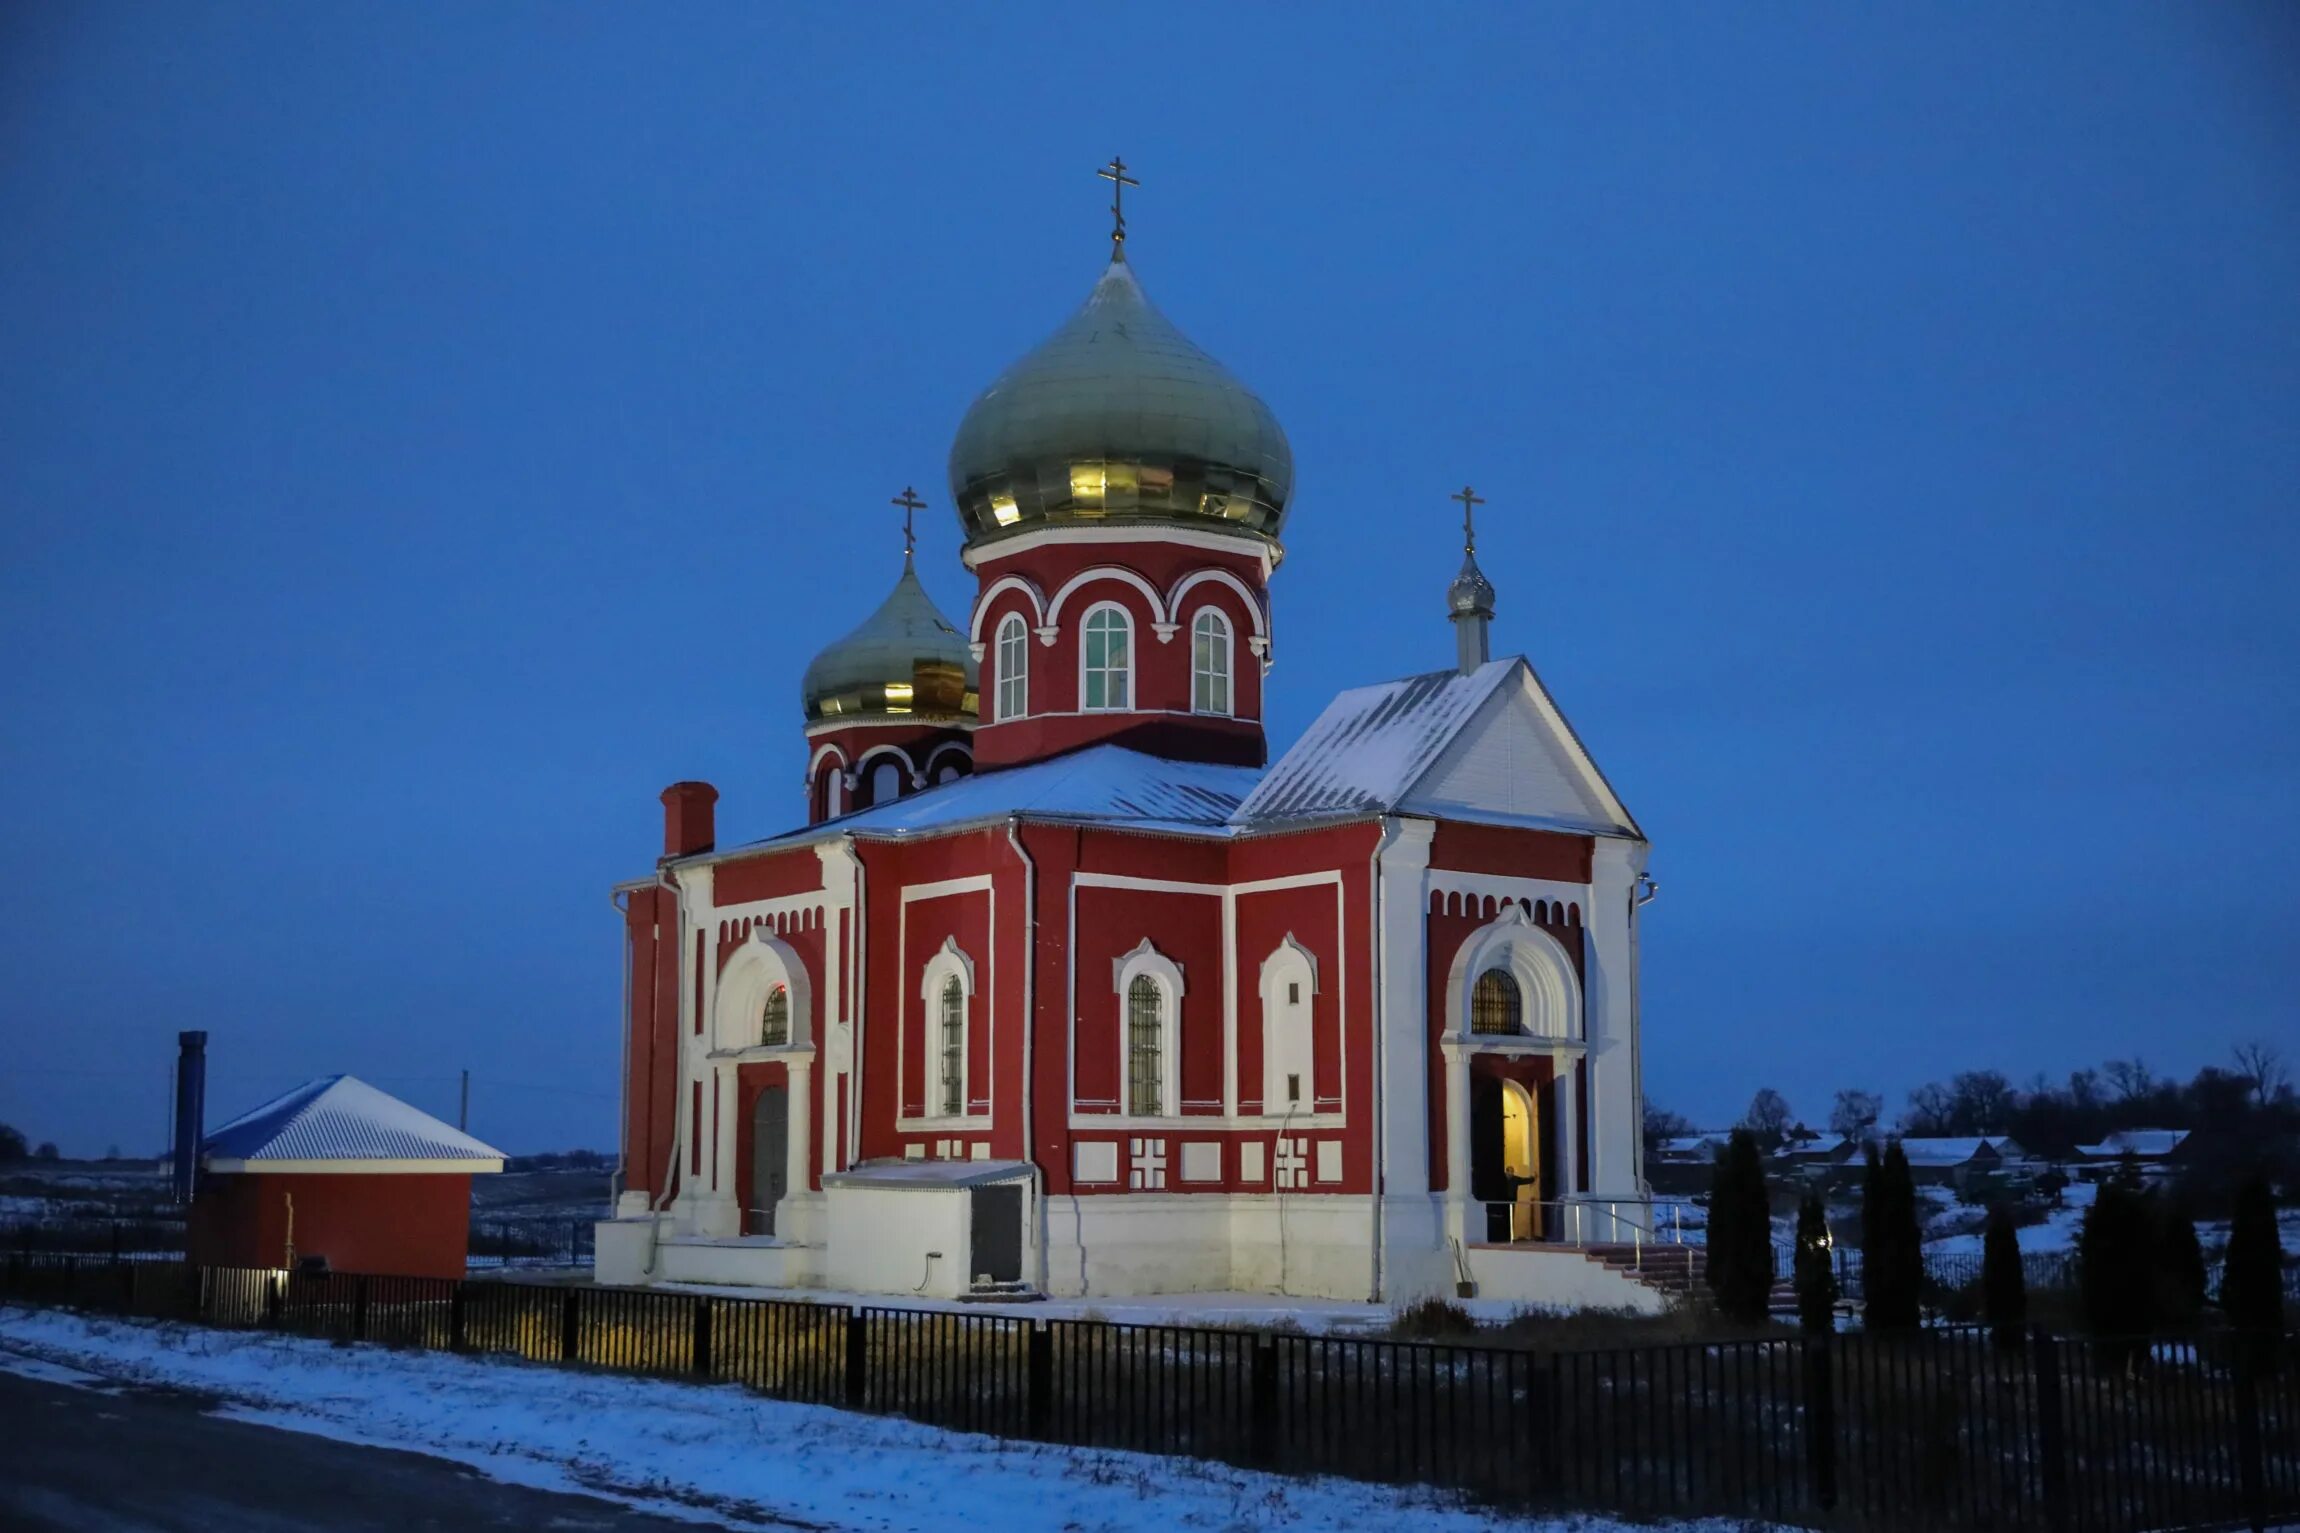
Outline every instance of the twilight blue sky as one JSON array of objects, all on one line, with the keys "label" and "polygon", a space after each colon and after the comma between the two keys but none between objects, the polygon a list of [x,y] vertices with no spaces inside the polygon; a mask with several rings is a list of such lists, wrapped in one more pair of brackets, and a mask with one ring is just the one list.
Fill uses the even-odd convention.
[{"label": "twilight blue sky", "polygon": [[1455,486],[1481,487],[1502,649],[1528,651],[1657,844],[1644,985],[1649,1091],[1708,1122],[1772,1083],[1814,1117],[1839,1084],[1888,1093],[1964,1066],[2051,1072],[2129,1052],[2185,1073],[2249,1034],[2300,1044],[2300,803],[2300,11],[2289,6],[1153,7],[13,4],[0,15],[0,1117],[77,1152],[158,1144],[175,1030],[211,1029],[216,1118],[308,1075],[346,1068],[450,1115],[458,1067],[475,1074],[473,1129],[514,1150],[613,1143],[618,955],[609,884],[650,868],[665,781],[717,781],[728,838],[778,830],[801,812],[797,676],[811,652],[874,606],[900,567],[893,491],[929,491],[924,570],[949,612],[965,605],[942,460],[971,395],[1082,299],[1103,260],[1106,190],[1091,170],[1117,149],[1140,171],[1131,250],[1159,305],[1273,404],[1298,456],[1270,709],[1281,749],[1340,687],[1447,664]]}]

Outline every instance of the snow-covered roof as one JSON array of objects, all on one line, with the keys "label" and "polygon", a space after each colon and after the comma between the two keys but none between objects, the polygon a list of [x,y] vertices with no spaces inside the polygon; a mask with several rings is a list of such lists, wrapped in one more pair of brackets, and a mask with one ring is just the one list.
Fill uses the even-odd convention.
[{"label": "snow-covered roof", "polygon": [[2078,1146],[2079,1152],[2088,1158],[2101,1159],[2119,1158],[2128,1153],[2142,1159],[2155,1159],[2169,1155],[2189,1136],[2189,1131],[2173,1129],[2132,1129],[2112,1132],[2097,1144]]},{"label": "snow-covered roof", "polygon": [[2015,1141],[2005,1138],[1920,1136],[1901,1138],[1900,1143],[1910,1165],[1942,1168],[1964,1165],[1985,1150],[2007,1159],[2023,1158],[2026,1153]]},{"label": "snow-covered roof", "polygon": [[1029,1162],[1009,1160],[943,1160],[882,1158],[860,1162],[847,1171],[827,1173],[820,1178],[825,1188],[875,1188],[901,1190],[930,1190],[988,1185],[1028,1177],[1033,1169]]},{"label": "snow-covered roof", "polygon": [[314,1163],[392,1163],[387,1169],[417,1169],[409,1163],[454,1163],[436,1169],[480,1172],[501,1171],[504,1153],[350,1075],[335,1075],[308,1082],[217,1128],[202,1139],[202,1157],[211,1170],[257,1169],[282,1170]]},{"label": "snow-covered roof", "polygon": [[1140,829],[1178,829],[1200,834],[1220,834],[1262,774],[1256,768],[1164,759],[1107,743],[1023,766],[986,771],[931,787],[910,796],[777,836],[751,846],[795,843],[839,835],[892,838],[937,832],[970,823],[1020,815],[1034,818],[1128,823]]},{"label": "snow-covered roof", "polygon": [[1844,1134],[1822,1134],[1811,1139],[1787,1141],[1780,1152],[1785,1155],[1801,1157],[1829,1157],[1848,1147],[1848,1138]]},{"label": "snow-covered roof", "polygon": [[1494,660],[1466,674],[1451,669],[1342,692],[1276,763],[1233,818],[1241,824],[1394,812],[1642,836],[1525,658]]},{"label": "snow-covered roof", "polygon": [[1727,1143],[1730,1137],[1729,1130],[1711,1133],[1672,1137],[1660,1140],[1656,1147],[1658,1154],[1665,1156],[1676,1155],[1681,1156],[1708,1155]]}]

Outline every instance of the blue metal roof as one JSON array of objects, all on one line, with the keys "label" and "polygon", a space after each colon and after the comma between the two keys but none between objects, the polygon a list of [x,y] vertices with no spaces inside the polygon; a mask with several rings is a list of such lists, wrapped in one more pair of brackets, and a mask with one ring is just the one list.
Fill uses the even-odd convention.
[{"label": "blue metal roof", "polygon": [[202,1140],[202,1156],[210,1159],[244,1161],[335,1161],[428,1160],[501,1161],[504,1153],[350,1075],[335,1075],[308,1082],[216,1129]]}]

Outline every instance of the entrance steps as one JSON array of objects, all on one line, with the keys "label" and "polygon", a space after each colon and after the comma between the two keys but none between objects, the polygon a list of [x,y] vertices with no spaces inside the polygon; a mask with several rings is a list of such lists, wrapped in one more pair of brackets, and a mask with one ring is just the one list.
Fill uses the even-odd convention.
[{"label": "entrance steps", "polygon": [[1591,1244],[1580,1248],[1584,1257],[1672,1299],[1706,1297],[1706,1249],[1698,1245],[1639,1244]]}]

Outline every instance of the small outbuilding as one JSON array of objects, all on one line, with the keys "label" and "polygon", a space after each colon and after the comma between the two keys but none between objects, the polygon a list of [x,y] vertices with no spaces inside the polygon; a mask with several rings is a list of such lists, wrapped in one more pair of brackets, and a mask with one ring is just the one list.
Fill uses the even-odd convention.
[{"label": "small outbuilding", "polygon": [[336,1075],[309,1082],[220,1127],[201,1140],[199,1176],[189,1216],[187,1254],[194,1264],[291,1270],[319,1258],[333,1271],[461,1278],[467,1260],[472,1175],[502,1172],[502,1152],[352,1076]]}]

